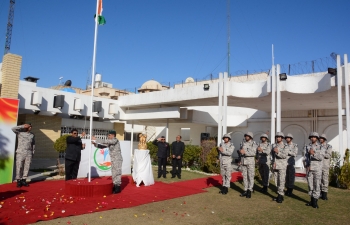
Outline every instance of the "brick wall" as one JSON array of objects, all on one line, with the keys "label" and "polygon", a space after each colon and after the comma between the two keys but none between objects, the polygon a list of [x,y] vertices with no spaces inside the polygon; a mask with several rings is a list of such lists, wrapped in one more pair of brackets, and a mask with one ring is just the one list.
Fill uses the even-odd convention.
[{"label": "brick wall", "polygon": [[8,53],[8,54],[4,55],[2,64],[1,91],[1,97],[9,98],[18,99],[18,92],[20,76],[21,67],[22,61],[22,57],[20,56]]},{"label": "brick wall", "polygon": [[33,127],[32,126],[32,131],[35,135],[36,144],[35,153],[35,158],[58,158],[58,153],[54,150],[53,145],[56,139],[60,138],[61,132],[61,126],[62,120],[60,117],[52,116],[45,116],[30,114],[20,114],[18,118],[18,124],[25,123],[31,123]]}]

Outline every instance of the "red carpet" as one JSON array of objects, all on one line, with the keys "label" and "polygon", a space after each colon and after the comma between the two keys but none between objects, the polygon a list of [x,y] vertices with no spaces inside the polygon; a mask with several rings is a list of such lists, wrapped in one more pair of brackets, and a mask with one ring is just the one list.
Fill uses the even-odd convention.
[{"label": "red carpet", "polygon": [[[79,197],[72,197],[65,194],[65,181],[61,180],[57,181],[47,181],[31,183],[30,187],[16,188],[16,183],[0,185],[0,225],[5,224],[24,224],[33,223],[42,220],[50,220],[55,218],[73,216],[112,209],[133,207],[144,204],[171,199],[196,194],[205,192],[203,188],[220,185],[221,183],[221,176],[216,176],[186,181],[176,182],[169,184],[158,182],[151,186],[146,187],[142,186],[138,188],[132,183],[131,177],[126,176],[122,178],[122,192],[116,195],[100,196],[87,198]],[[240,172],[232,173],[232,181],[234,182],[241,178]],[[101,178],[93,178],[92,182],[111,180],[110,176]]]},{"label": "red carpet", "polygon": [[306,174],[302,173],[295,173],[295,176],[298,177],[306,177]]}]

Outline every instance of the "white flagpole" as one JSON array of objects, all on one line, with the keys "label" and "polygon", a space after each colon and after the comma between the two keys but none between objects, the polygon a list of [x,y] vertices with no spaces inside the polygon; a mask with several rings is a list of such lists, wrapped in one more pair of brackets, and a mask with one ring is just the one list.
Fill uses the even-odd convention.
[{"label": "white flagpole", "polygon": [[[91,95],[90,114],[90,144],[92,140],[93,118],[93,103],[94,89],[95,73],[96,53],[97,38],[98,26],[98,12],[99,0],[97,0],[96,3],[95,25],[94,42],[93,55],[92,66],[91,85]],[[91,164],[92,144],[91,147],[89,150],[89,155],[88,172],[89,170],[88,177],[88,182],[91,182]]]}]

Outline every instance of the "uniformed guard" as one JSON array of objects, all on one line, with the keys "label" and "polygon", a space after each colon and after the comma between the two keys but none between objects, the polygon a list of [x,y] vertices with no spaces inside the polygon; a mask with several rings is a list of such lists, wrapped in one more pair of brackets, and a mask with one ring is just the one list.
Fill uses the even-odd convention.
[{"label": "uniformed guard", "polygon": [[319,136],[320,135],[316,132],[311,132],[309,136],[311,143],[305,146],[305,160],[306,164],[307,178],[309,190],[309,194],[311,197],[311,201],[305,205],[310,206],[314,208],[319,208],[318,204],[318,200],[320,195],[320,191],[321,179],[323,163],[324,155],[324,151],[321,147],[320,143],[318,142]]},{"label": "uniformed guard", "polygon": [[225,134],[222,139],[224,140],[224,143],[220,144],[220,146],[218,149],[219,152],[220,168],[222,179],[222,188],[220,192],[218,192],[222,194],[226,194],[228,193],[228,189],[230,186],[232,167],[231,163],[232,161],[232,156],[234,149],[234,145],[230,142],[231,138],[230,134]]},{"label": "uniformed guard", "polygon": [[287,161],[286,180],[286,184],[287,190],[285,193],[286,196],[291,196],[294,188],[295,176],[295,157],[297,156],[298,152],[298,146],[297,144],[292,142],[293,138],[293,135],[289,133],[285,136],[286,144],[288,145],[289,149],[288,158],[287,156]]},{"label": "uniformed guard", "polygon": [[270,143],[267,142],[268,138],[267,134],[262,134],[260,137],[261,142],[258,146],[257,151],[257,160],[259,167],[259,172],[262,179],[263,188],[259,191],[265,194],[268,190],[269,182],[269,175],[270,167],[269,169],[270,161],[270,156],[271,148]]},{"label": "uniformed guard", "polygon": [[325,154],[324,155],[322,171],[321,186],[321,197],[319,197],[323,200],[328,200],[327,193],[328,193],[329,177],[330,160],[332,156],[332,146],[328,144],[327,143],[327,139],[325,134],[321,134],[319,138],[321,146],[321,147],[324,151]]},{"label": "uniformed guard", "polygon": [[244,141],[240,144],[241,162],[241,166],[243,178],[244,188],[244,192],[239,195],[242,197],[251,198],[251,193],[253,190],[254,183],[255,167],[255,159],[257,147],[257,145],[253,140],[253,133],[251,132],[247,132],[244,136]]},{"label": "uniformed guard", "polygon": [[284,144],[283,140],[284,136],[285,135],[281,132],[277,132],[275,136],[276,138],[276,144],[273,145],[271,150],[272,156],[272,163],[274,176],[275,184],[277,188],[277,192],[278,196],[276,198],[272,198],[278,203],[282,203],[284,200],[283,195],[284,197],[284,190],[286,173],[287,163],[287,158],[289,150],[288,146]]},{"label": "uniformed guard", "polygon": [[32,126],[29,122],[28,124],[24,124],[20,126],[13,127],[12,130],[17,136],[18,140],[18,144],[16,152],[16,173],[17,187],[21,187],[23,186],[28,187],[29,185],[26,181],[30,167],[31,161],[34,154],[35,148],[35,137],[33,133],[31,132],[32,128]]},{"label": "uniformed guard", "polygon": [[[121,191],[121,182],[122,168],[122,164],[123,160],[121,152],[120,143],[118,139],[116,137],[116,131],[112,130],[110,130],[108,135],[108,139],[106,140],[100,140],[100,143],[96,143],[96,141],[92,141],[92,142],[96,147],[100,148],[104,148],[108,147],[111,160],[111,170],[112,174],[113,188],[112,190],[113,194],[120,193]],[[92,140],[96,140],[96,138],[92,136]]]}]

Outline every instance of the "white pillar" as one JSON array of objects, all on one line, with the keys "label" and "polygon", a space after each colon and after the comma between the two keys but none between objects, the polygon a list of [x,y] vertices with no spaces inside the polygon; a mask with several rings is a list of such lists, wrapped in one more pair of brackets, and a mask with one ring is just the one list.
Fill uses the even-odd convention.
[{"label": "white pillar", "polygon": [[350,112],[349,88],[349,70],[348,59],[347,54],[344,54],[344,63],[345,81],[345,93],[346,111],[346,120],[347,138],[347,148],[350,149]]},{"label": "white pillar", "polygon": [[227,85],[228,79],[228,73],[226,72],[224,72],[223,89],[223,135],[227,133],[227,105],[228,101],[227,97],[228,89],[228,83]]},{"label": "white pillar", "polygon": [[340,60],[340,55],[337,55],[337,81],[338,99],[338,125],[339,131],[338,129],[339,147],[339,152],[341,156],[341,159],[342,161],[344,156],[343,151],[344,153],[343,144],[343,128],[342,109],[342,68],[340,63],[341,59]]},{"label": "white pillar", "polygon": [[169,119],[167,119],[166,124],[166,137],[165,137],[167,142],[169,142]]},{"label": "white pillar", "polygon": [[276,130],[277,132],[281,132],[281,83],[279,78],[280,70],[280,66],[278,63],[276,66],[276,85],[277,83],[276,92],[276,100],[277,98],[276,105]]},{"label": "white pillar", "polygon": [[222,84],[223,78],[223,74],[221,73],[219,73],[218,94],[218,98],[219,103],[218,108],[218,130],[217,145],[219,146],[221,142],[222,141],[220,141],[223,135],[222,134],[222,104],[223,86],[223,82]]},{"label": "white pillar", "polygon": [[275,93],[276,83],[276,74],[275,67],[273,64],[271,71],[271,77],[270,75],[271,82],[271,123],[270,136],[270,140],[271,144],[275,143],[275,110],[276,112],[275,108],[276,102],[275,98],[276,92]]},{"label": "white pillar", "polygon": [[133,156],[133,150],[134,152],[133,145],[133,141],[134,127],[134,121],[132,121],[131,137],[130,150],[131,148],[131,159]]}]

